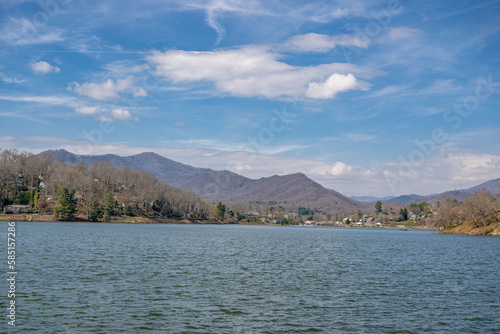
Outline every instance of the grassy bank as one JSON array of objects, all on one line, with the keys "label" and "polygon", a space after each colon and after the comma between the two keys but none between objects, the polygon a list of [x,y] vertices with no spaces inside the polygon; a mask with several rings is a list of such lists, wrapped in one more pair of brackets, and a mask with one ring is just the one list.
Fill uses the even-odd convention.
[{"label": "grassy bank", "polygon": [[475,227],[472,221],[467,221],[459,225],[447,228],[438,233],[453,234],[457,234],[480,235],[491,235],[500,236],[500,223],[496,222],[493,222],[485,226]]}]

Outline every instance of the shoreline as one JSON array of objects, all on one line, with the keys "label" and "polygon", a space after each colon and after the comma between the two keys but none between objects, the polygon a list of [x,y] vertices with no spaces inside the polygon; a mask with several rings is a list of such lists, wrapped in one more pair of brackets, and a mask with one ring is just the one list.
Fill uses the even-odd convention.
[{"label": "shoreline", "polygon": [[[106,222],[100,221],[94,222],[87,219],[83,216],[77,216],[75,220],[68,222],[101,223],[147,224],[181,224],[204,225],[246,225],[279,226],[304,227],[306,225],[289,225],[269,224],[258,222],[219,221],[214,219],[207,219],[168,217],[164,218],[160,217],[123,217],[113,216],[110,221]],[[354,228],[377,229],[394,229],[417,230],[433,230],[440,234],[484,235],[500,236],[500,223],[495,222],[485,226],[475,227],[471,220],[459,225],[440,230],[436,227],[419,226],[411,227],[403,227],[403,225],[391,227],[384,226],[382,227],[360,226],[333,226],[335,227]],[[58,222],[55,215],[39,214],[0,214],[0,221],[33,222]],[[320,226],[306,226],[309,227],[327,227],[319,225]]]},{"label": "shoreline", "polygon": [[496,236],[500,236],[500,223],[496,222],[491,223],[485,226],[475,227],[472,221],[467,221],[463,223],[452,227],[449,227],[438,232],[442,234],[454,234],[473,235]]},{"label": "shoreline", "polygon": [[[439,230],[435,227],[417,226],[418,227],[390,226],[377,227],[371,226],[333,226],[329,225],[325,226],[319,225],[312,226],[300,225],[285,225],[245,221],[241,222],[233,221],[220,221],[213,219],[208,219],[204,220],[195,218],[186,218],[168,217],[164,218],[160,217],[123,217],[113,216],[110,221],[106,222],[102,221],[91,221],[82,216],[77,216],[75,220],[67,222],[102,223],[113,223],[136,224],[176,224],[221,225],[242,225],[277,226],[302,227],[311,227],[315,228],[330,227],[358,228],[371,229],[397,229],[420,230]],[[39,222],[58,222],[55,215],[33,214],[0,214],[0,221]]]}]

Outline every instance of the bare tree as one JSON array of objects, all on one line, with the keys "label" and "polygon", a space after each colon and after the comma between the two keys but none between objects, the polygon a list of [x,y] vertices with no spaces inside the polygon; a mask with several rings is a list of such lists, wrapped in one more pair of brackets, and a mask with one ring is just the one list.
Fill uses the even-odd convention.
[{"label": "bare tree", "polygon": [[438,207],[435,216],[434,222],[436,226],[440,226],[444,228],[450,227],[458,224],[461,222],[461,218],[460,209],[456,200],[447,199],[447,200],[441,203]]},{"label": "bare tree", "polygon": [[465,199],[463,203],[465,214],[467,218],[472,220],[476,228],[480,225],[486,226],[487,222],[491,220],[496,220],[496,213],[495,204],[496,200],[487,189],[480,189],[475,191],[473,195]]}]

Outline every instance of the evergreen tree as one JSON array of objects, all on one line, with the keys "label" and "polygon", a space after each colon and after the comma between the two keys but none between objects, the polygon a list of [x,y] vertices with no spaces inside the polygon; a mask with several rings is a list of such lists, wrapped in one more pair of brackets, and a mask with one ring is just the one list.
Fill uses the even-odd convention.
[{"label": "evergreen tree", "polygon": [[90,208],[89,214],[88,215],[88,219],[91,221],[98,221],[100,214],[100,208],[98,203],[96,199],[94,199]]},{"label": "evergreen tree", "polygon": [[107,217],[114,215],[115,202],[114,199],[113,194],[110,190],[105,196],[103,206],[104,216]]},{"label": "evergreen tree", "polygon": [[73,219],[77,207],[76,200],[73,193],[69,192],[67,188],[63,186],[57,192],[56,200],[56,204],[54,207],[54,213],[59,221],[69,221]]},{"label": "evergreen tree", "polygon": [[31,200],[31,193],[26,191],[25,192],[21,192],[18,198],[18,201],[20,205],[29,205]]},{"label": "evergreen tree", "polygon": [[377,201],[375,205],[376,213],[378,213],[382,212],[382,205],[381,201]]},{"label": "evergreen tree", "polygon": [[37,208],[39,199],[39,195],[38,191],[36,191],[33,197],[33,204],[35,208]]},{"label": "evergreen tree", "polygon": [[226,207],[224,203],[220,202],[217,204],[216,211],[216,218],[219,220],[223,220],[225,216],[226,211]]},{"label": "evergreen tree", "polygon": [[400,215],[399,220],[402,221],[407,221],[408,219],[408,212],[407,208],[402,208],[401,210],[400,208],[399,215]]},{"label": "evergreen tree", "polygon": [[128,216],[132,216],[133,212],[132,214],[132,209],[130,205],[126,205],[128,206],[125,206],[123,213],[124,215]]}]

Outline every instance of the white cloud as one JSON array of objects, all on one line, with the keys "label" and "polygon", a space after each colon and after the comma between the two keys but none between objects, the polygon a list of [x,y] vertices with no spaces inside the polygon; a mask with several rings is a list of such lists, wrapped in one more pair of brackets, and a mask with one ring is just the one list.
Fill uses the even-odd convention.
[{"label": "white cloud", "polygon": [[344,75],[339,74],[335,73],[330,76],[326,81],[322,82],[313,82],[309,83],[309,87],[306,94],[308,97],[316,99],[330,99],[334,98],[339,92],[343,92],[356,89],[361,90],[368,90],[368,85],[360,83],[352,74]]},{"label": "white cloud", "polygon": [[398,162],[387,163],[384,173],[386,177],[388,187],[395,193],[402,194],[411,192],[426,195],[430,193],[438,193],[448,190],[452,190],[468,188],[488,180],[500,177],[500,156],[481,153],[474,151],[441,147],[437,149],[438,153],[427,157],[418,149],[411,152],[406,156],[402,156]]},{"label": "white cloud", "polygon": [[40,28],[35,26],[31,21],[24,17],[20,19],[10,18],[0,33],[0,39],[13,46],[38,45],[55,43],[64,41],[63,33],[60,29],[50,28],[50,31],[45,32]]},{"label": "white cloud", "polygon": [[334,49],[338,46],[354,46],[362,48],[367,48],[369,44],[369,40],[365,39],[360,39],[359,36],[353,35],[341,35],[331,36],[314,33],[305,34],[294,36],[284,43],[283,43],[282,47],[286,50],[298,52],[326,52]]},{"label": "white cloud", "polygon": [[60,73],[60,68],[56,66],[51,65],[48,63],[44,61],[38,61],[38,62],[30,64],[31,67],[35,74],[47,74],[52,72],[56,73]]},{"label": "white cloud", "polygon": [[148,95],[147,91],[141,88],[142,89],[138,89],[134,92],[133,96],[136,97],[144,97],[148,96]]},{"label": "white cloud", "polygon": [[347,141],[358,143],[363,142],[370,142],[376,139],[376,136],[367,134],[360,134],[350,133],[345,135]]},{"label": "white cloud", "polygon": [[9,77],[1,73],[0,72],[0,76],[5,83],[18,84],[26,82],[28,80],[22,79],[18,79],[14,77]]},{"label": "white cloud", "polygon": [[105,101],[116,100],[120,99],[120,93],[132,93],[134,88],[133,83],[132,77],[128,77],[124,79],[118,79],[114,82],[111,78],[102,83],[86,82],[82,84],[77,83],[73,83],[73,85],[68,87],[69,90],[79,95],[87,96],[95,100],[100,101]]},{"label": "white cloud", "polygon": [[353,166],[348,165],[342,162],[335,162],[329,173],[335,176],[337,176],[350,173],[353,169]]},{"label": "white cloud", "polygon": [[112,119],[119,120],[133,120],[137,121],[137,118],[133,117],[128,110],[121,109],[119,108],[120,109],[115,109],[111,110],[110,115]]},{"label": "white cloud", "polygon": [[194,52],[178,50],[171,50],[164,52],[154,51],[146,58],[156,70],[156,74],[169,81],[176,83],[184,83],[205,81],[214,83],[216,89],[220,92],[242,97],[259,97],[273,99],[284,97],[301,98],[305,97],[325,99],[334,98],[337,93],[355,89],[368,90],[368,84],[358,80],[354,75],[362,77],[369,77],[380,73],[368,69],[350,64],[341,64],[337,63],[303,67],[289,65],[278,60],[281,56],[275,53],[269,52],[266,48],[253,46],[238,49],[207,52]]},{"label": "white cloud", "polygon": [[99,115],[97,119],[104,122],[111,122],[115,120],[132,121],[138,121],[138,117],[133,117],[131,113],[127,110],[119,108],[113,109],[111,111],[107,111],[103,112],[100,106],[86,106],[80,107],[74,109],[78,114],[87,115]]},{"label": "white cloud", "polygon": [[100,106],[85,106],[83,107],[76,108],[74,109],[77,113],[81,114],[86,115],[92,115],[97,114],[99,113],[101,109]]},{"label": "white cloud", "polygon": [[404,39],[408,39],[413,38],[421,31],[418,29],[414,29],[407,27],[391,27],[386,34],[382,37],[382,41],[385,42],[392,42]]},{"label": "white cloud", "polygon": [[[251,16],[255,15],[264,16],[275,16],[275,14],[265,8],[265,2],[254,0],[211,0],[203,4],[194,4],[194,7],[203,8],[205,11],[205,20],[208,26],[215,30],[217,34],[217,45],[225,36],[226,30],[220,22],[221,15],[232,14],[236,14],[240,16]],[[193,6],[194,1],[190,2],[182,1],[188,4],[188,6]]]},{"label": "white cloud", "polygon": [[223,7],[223,4],[225,4],[225,1],[213,1],[207,6],[206,13],[206,23],[217,32],[217,43],[219,43],[225,35],[226,31],[224,27],[220,24],[218,20],[219,12],[223,11],[228,9]]},{"label": "white cloud", "polygon": [[113,118],[105,115],[103,114],[101,115],[97,118],[97,119],[101,121],[102,122],[113,122]]},{"label": "white cloud", "polygon": [[76,102],[74,98],[65,96],[45,96],[13,95],[4,95],[0,94],[0,100],[3,100],[17,102],[36,103],[40,103],[50,105],[66,105],[73,108],[75,107]]},{"label": "white cloud", "polygon": [[307,22],[323,23],[327,23],[340,18],[350,16],[367,16],[364,1],[353,0],[343,1],[345,0],[330,1],[294,3],[287,1],[236,0],[199,0],[181,1],[177,0],[177,5],[180,6],[180,10],[203,10],[205,13],[205,20],[208,26],[215,30],[217,34],[217,44],[226,36],[226,30],[221,20],[225,17],[238,17],[239,21],[243,22],[246,17],[256,16],[265,19],[270,18],[281,30],[299,26]]}]

